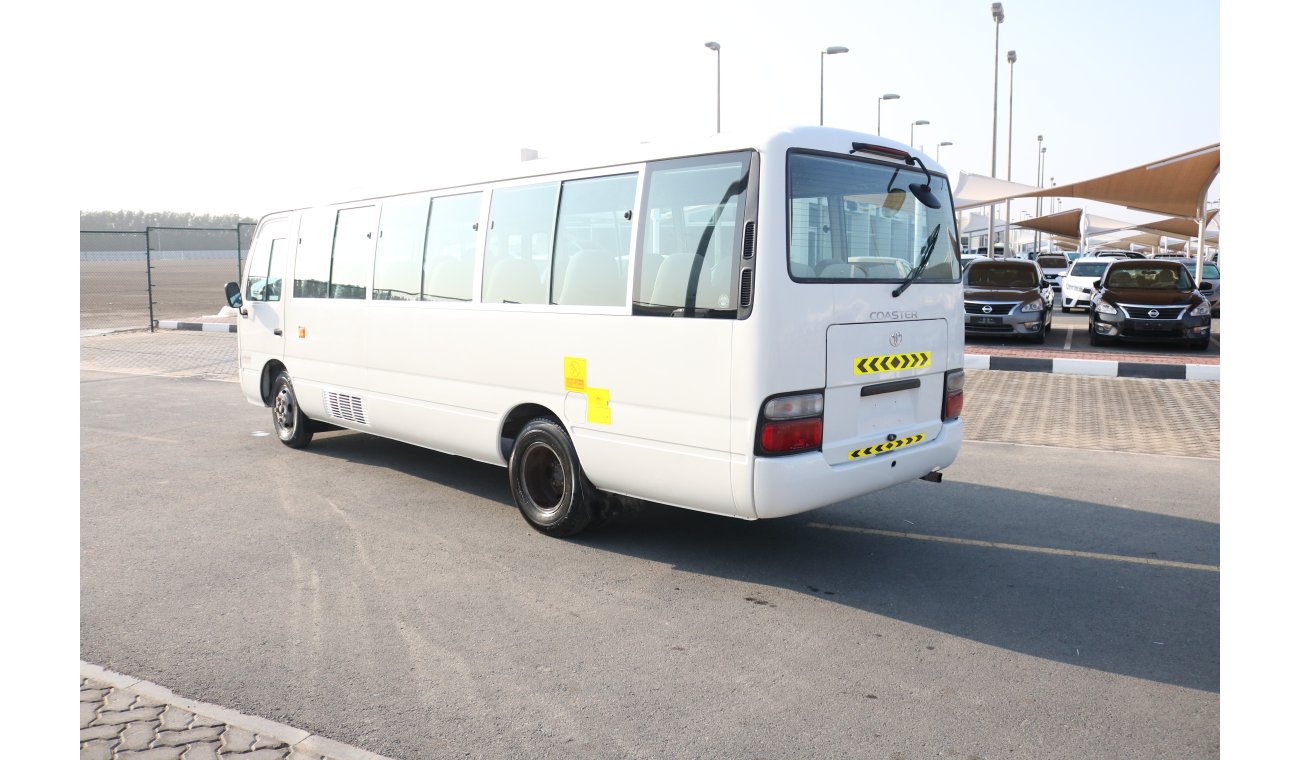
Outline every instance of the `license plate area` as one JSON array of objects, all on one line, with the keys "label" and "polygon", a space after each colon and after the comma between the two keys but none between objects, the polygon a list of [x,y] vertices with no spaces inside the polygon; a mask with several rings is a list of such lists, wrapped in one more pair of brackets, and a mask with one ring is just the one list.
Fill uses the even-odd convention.
[{"label": "license plate area", "polygon": [[971,316],[970,323],[974,325],[999,325],[1003,324],[1003,320],[1001,317],[991,316]]},{"label": "license plate area", "polygon": [[1132,329],[1136,331],[1145,332],[1163,332],[1177,329],[1179,325],[1178,321],[1168,320],[1134,320],[1132,323]]}]

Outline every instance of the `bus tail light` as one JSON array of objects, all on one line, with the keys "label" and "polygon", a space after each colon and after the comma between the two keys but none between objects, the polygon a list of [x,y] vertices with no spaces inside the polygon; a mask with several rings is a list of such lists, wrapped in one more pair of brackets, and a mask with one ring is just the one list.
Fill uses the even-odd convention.
[{"label": "bus tail light", "polygon": [[757,455],[775,455],[820,450],[822,438],[824,398],[821,392],[786,395],[775,397],[764,403],[760,415]]},{"label": "bus tail light", "polygon": [[964,405],[964,370],[952,370],[945,373],[945,382],[942,415],[942,420],[945,422],[959,417]]}]

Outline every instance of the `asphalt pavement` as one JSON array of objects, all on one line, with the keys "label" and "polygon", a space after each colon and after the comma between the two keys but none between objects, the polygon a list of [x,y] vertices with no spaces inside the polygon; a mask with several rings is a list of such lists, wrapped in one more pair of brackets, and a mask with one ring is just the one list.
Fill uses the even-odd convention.
[{"label": "asphalt pavement", "polygon": [[[550,540],[529,529],[511,505],[503,469],[346,431],[321,434],[309,450],[290,450],[273,439],[268,411],[246,403],[232,382],[234,336],[212,333],[142,333],[82,338],[82,659],[196,699],[389,757],[873,757],[1194,758],[1218,756],[1219,668],[1218,383],[972,371],[968,388],[966,445],[940,485],[919,481],[795,517],[754,523],[649,505],[577,540]],[[1088,411],[1062,417],[1061,402],[1083,394]]]}]

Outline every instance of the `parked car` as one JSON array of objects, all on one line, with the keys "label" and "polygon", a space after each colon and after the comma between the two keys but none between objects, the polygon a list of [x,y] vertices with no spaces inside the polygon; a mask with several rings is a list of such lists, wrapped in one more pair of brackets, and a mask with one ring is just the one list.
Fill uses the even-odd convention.
[{"label": "parked car", "polygon": [[[1202,272],[1198,287],[1210,302],[1212,317],[1218,317],[1220,309],[1220,273],[1217,265],[1207,261],[1203,263]],[[1195,279],[1196,269],[1196,258],[1178,258],[1174,259],[1185,265],[1190,273]],[[1208,291],[1205,287],[1206,283],[1212,287]]]},{"label": "parked car", "polygon": [[1061,291],[1061,279],[1069,266],[1069,260],[1062,254],[1041,253],[1035,260],[1043,273],[1044,277],[1055,291]]},{"label": "parked car", "polygon": [[960,257],[961,265],[964,270],[971,262],[979,260],[988,260],[988,257],[983,255],[970,253],[963,253]]},{"label": "parked car", "polygon": [[1088,257],[1101,258],[1141,259],[1149,258],[1143,254],[1131,251],[1100,249],[1088,253]]},{"label": "parked car", "polygon": [[1110,263],[1119,259],[1112,257],[1108,258],[1098,257],[1083,257],[1075,260],[1062,278],[1061,307],[1062,312],[1069,312],[1076,308],[1087,311],[1090,307],[1095,282],[1103,276]]},{"label": "parked car", "polygon": [[1211,308],[1209,300],[1197,289],[1189,271],[1179,262],[1152,259],[1141,261],[1113,260],[1095,286],[1088,320],[1091,345],[1103,345],[1119,340],[1182,342],[1197,350],[1208,349],[1211,326]]},{"label": "parked car", "polygon": [[968,334],[998,334],[1020,336],[1041,344],[1051,331],[1053,291],[1036,262],[1025,260],[989,260],[968,263],[963,274],[965,307],[965,329]]}]

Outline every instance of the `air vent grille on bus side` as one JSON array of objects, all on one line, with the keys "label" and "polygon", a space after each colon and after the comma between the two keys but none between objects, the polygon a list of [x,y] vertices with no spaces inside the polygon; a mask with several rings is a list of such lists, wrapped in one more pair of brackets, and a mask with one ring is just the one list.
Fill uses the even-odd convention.
[{"label": "air vent grille on bus side", "polygon": [[325,391],[325,405],[331,417],[337,419],[360,424],[368,424],[364,401],[358,397],[330,391]]},{"label": "air vent grille on bus side", "polygon": [[755,247],[755,239],[756,229],[754,221],[749,221],[745,224],[743,243],[743,258],[747,260],[754,257]]},{"label": "air vent grille on bus side", "polygon": [[753,279],[753,272],[752,268],[745,268],[741,270],[740,291],[740,308],[750,308],[752,301]]}]

